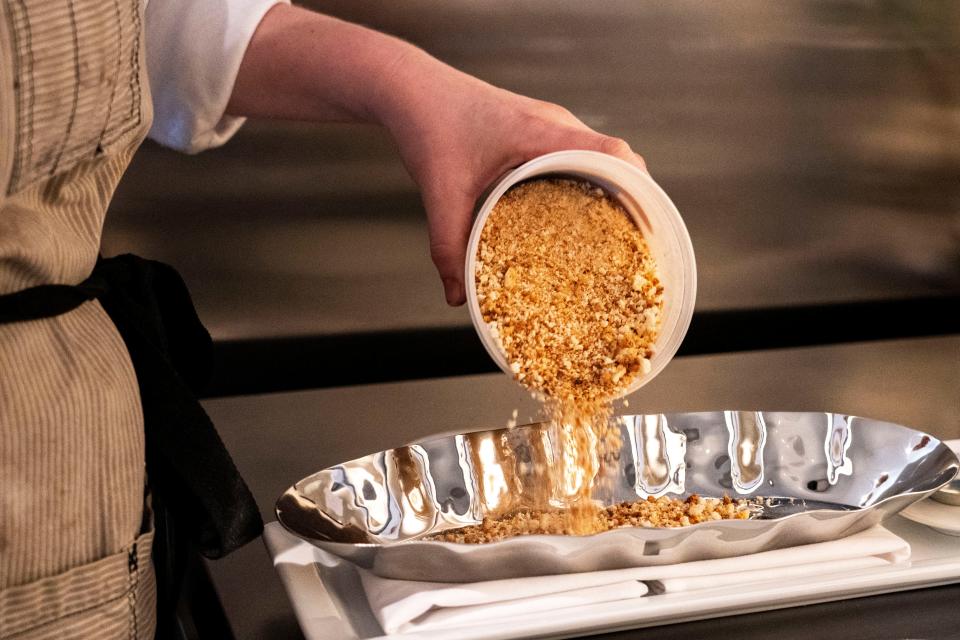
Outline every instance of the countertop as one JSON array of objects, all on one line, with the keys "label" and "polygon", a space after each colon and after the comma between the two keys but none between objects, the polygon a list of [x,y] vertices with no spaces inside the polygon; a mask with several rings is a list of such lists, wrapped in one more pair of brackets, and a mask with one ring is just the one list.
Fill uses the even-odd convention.
[{"label": "countertop", "polygon": [[[438,433],[505,426],[516,409],[520,423],[537,419],[537,405],[512,380],[501,374],[474,376],[218,399],[204,403],[258,502],[266,522],[273,519],[273,502],[290,484],[312,472],[335,463]],[[942,439],[960,438],[960,336],[953,336],[684,358],[677,359],[651,383],[628,398],[629,406],[620,412],[649,412],[733,409],[834,411],[887,420],[926,431]],[[860,631],[927,638],[955,631],[960,586],[954,586],[705,622],[690,623],[664,629],[620,633],[615,637],[701,637],[708,632],[714,637],[760,638],[776,627],[781,638],[812,637],[805,632],[844,624],[844,617],[860,620]],[[262,544],[257,540],[224,560],[208,563],[215,588],[237,639],[302,637],[288,601]],[[875,636],[848,634],[847,638]]]}]

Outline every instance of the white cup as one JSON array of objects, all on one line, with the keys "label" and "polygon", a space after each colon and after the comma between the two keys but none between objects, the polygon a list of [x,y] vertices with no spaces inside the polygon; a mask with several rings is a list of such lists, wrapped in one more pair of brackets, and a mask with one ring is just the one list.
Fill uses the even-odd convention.
[{"label": "white cup", "polygon": [[697,274],[692,244],[684,223],[674,204],[650,176],[629,163],[609,155],[590,151],[572,150],[551,153],[535,158],[507,174],[494,185],[477,213],[469,240],[465,270],[467,303],[472,322],[487,352],[502,370],[512,376],[509,364],[497,341],[491,336],[489,327],[484,320],[478,303],[475,277],[478,247],[483,226],[498,200],[513,186],[523,181],[538,177],[571,177],[583,179],[601,187],[621,204],[641,231],[656,261],[660,279],[664,289],[664,304],[659,335],[654,345],[650,371],[637,377],[620,395],[626,395],[640,388],[661,372],[677,352],[690,324],[695,302]]}]

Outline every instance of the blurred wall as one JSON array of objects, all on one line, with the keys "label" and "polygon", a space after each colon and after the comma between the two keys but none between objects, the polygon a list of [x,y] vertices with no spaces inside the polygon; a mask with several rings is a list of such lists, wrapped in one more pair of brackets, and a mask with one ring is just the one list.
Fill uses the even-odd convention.
[{"label": "blurred wall", "polygon": [[[960,292],[960,2],[939,2],[614,2],[586,3],[569,0],[444,2],[411,0],[407,2],[311,2],[310,7],[402,36],[459,68],[514,91],[563,104],[591,126],[628,140],[646,158],[652,174],[674,199],[689,227],[697,254],[700,279],[698,309],[745,308]],[[189,158],[147,143],[120,186],[107,220],[104,253],[133,252],[174,263],[187,279],[202,317],[217,338],[288,336],[469,324],[465,310],[447,308],[428,255],[426,232],[417,192],[384,132],[372,126],[250,122],[227,146]]]}]

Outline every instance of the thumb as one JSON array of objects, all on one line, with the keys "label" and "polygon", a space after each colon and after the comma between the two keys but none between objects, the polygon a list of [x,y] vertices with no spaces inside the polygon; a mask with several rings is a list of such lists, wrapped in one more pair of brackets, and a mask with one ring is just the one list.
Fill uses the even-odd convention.
[{"label": "thumb", "polygon": [[424,193],[424,199],[429,229],[431,257],[438,271],[443,284],[445,297],[448,304],[454,306],[462,305],[466,300],[465,286],[463,281],[467,246],[472,224],[474,200],[461,190],[452,189],[447,191],[441,189],[439,193]]}]

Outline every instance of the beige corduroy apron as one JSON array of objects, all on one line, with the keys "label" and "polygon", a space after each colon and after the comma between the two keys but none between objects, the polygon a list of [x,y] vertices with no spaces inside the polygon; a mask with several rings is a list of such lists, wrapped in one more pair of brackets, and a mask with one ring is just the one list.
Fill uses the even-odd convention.
[{"label": "beige corduroy apron", "polygon": [[[150,558],[152,531],[143,505],[145,484],[143,419],[135,374],[124,344],[99,302],[94,300],[54,318],[0,325],[0,638],[153,638],[155,625],[155,583]],[[90,274],[98,254],[105,211],[118,180],[150,125],[151,109],[143,55],[141,0],[3,0],[0,4],[0,295],[50,283],[77,284]]]}]

